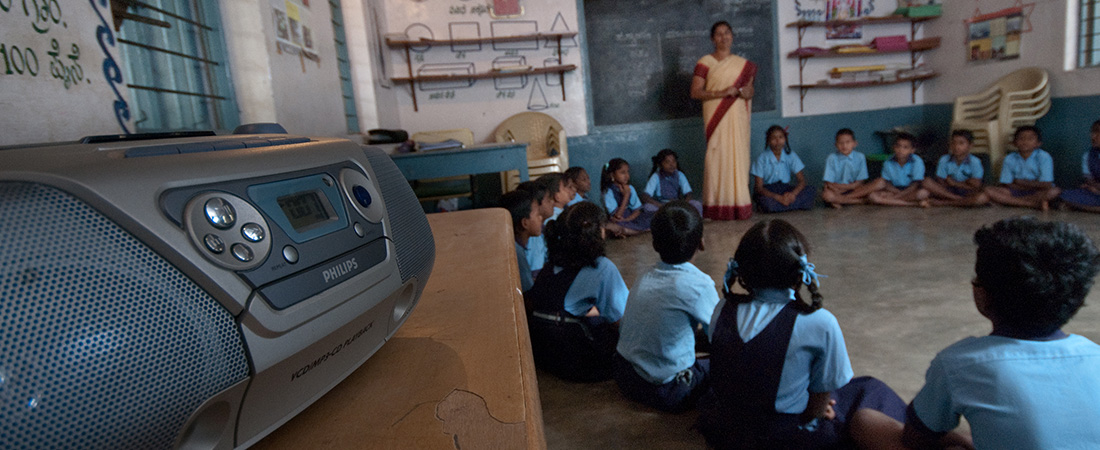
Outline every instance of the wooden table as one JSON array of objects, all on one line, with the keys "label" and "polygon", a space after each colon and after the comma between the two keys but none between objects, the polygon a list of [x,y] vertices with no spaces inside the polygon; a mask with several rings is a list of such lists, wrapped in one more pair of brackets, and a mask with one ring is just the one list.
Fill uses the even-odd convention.
[{"label": "wooden table", "polygon": [[436,243],[436,261],[429,281],[410,318],[372,358],[310,407],[252,447],[263,449],[459,448],[542,449],[546,446],[536,377],[519,282],[509,214],[503,209],[494,208],[428,215]]},{"label": "wooden table", "polygon": [[408,181],[430,178],[437,178],[484,173],[505,172],[511,170],[519,170],[521,182],[529,180],[526,143],[505,143],[481,145],[462,149],[390,154],[392,159]]}]

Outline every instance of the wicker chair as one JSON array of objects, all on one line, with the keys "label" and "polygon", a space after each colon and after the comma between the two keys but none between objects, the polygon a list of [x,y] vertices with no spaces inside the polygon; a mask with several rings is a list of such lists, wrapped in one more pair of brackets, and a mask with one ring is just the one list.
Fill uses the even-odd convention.
[{"label": "wicker chair", "polygon": [[1011,143],[1013,134],[1018,127],[1025,125],[1032,125],[1049,111],[1051,103],[1048,75],[1044,69],[1032,67],[1018,70],[1001,78],[988,88],[977,94],[959,97],[955,100],[953,114],[952,129],[967,129],[974,133],[975,141],[972,149],[972,153],[988,153],[990,161],[992,174],[998,175],[1006,152],[1005,147]]},{"label": "wicker chair", "polygon": [[[522,112],[508,118],[497,127],[493,134],[496,142],[526,142],[529,176],[533,180],[547,173],[563,172],[569,167],[566,137],[566,133],[559,122],[549,115],[538,112]],[[502,173],[502,185],[505,192],[513,191],[520,181],[518,171],[510,171]]]}]

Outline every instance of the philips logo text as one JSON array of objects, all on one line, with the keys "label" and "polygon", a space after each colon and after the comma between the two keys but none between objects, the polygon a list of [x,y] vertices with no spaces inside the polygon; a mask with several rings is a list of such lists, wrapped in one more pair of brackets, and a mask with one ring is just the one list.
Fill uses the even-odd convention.
[{"label": "philips logo text", "polygon": [[324,282],[328,283],[329,282],[337,279],[347,274],[356,269],[357,269],[358,265],[354,257],[328,269],[323,272]]}]

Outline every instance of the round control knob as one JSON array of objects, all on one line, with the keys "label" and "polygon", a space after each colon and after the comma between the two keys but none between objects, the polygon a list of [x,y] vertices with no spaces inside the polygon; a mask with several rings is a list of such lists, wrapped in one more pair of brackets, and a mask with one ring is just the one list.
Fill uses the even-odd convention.
[{"label": "round control knob", "polygon": [[236,220],[236,214],[234,209],[228,201],[220,197],[215,197],[205,201],[204,210],[206,217],[210,224],[219,229],[227,229],[233,226]]},{"label": "round control knob", "polygon": [[359,223],[355,222],[353,226],[353,229],[357,236],[361,238],[365,236],[366,231],[364,227]]},{"label": "round control knob", "polygon": [[221,238],[214,234],[206,234],[203,240],[205,245],[207,249],[213,253],[218,254],[222,253],[225,249],[225,244]]},{"label": "round control knob", "polygon": [[263,240],[265,236],[265,230],[259,225],[255,223],[247,223],[241,227],[241,233],[244,238],[252,242],[258,242]]},{"label": "round control knob", "polygon": [[369,208],[373,200],[368,190],[362,186],[356,185],[352,189],[354,196],[356,200],[361,206],[365,208]]},{"label": "round control knob", "polygon": [[299,259],[299,254],[295,247],[288,245],[283,248],[283,254],[284,258],[288,263],[293,264],[297,263]]},{"label": "round control knob", "polygon": [[243,244],[238,243],[232,245],[231,250],[233,256],[242,262],[249,262],[253,259],[254,255],[252,250],[247,246]]}]

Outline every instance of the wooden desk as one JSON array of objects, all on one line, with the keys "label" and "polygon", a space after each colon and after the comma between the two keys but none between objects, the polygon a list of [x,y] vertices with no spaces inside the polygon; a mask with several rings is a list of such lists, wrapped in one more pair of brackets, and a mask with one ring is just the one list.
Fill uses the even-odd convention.
[{"label": "wooden desk", "polygon": [[464,149],[444,150],[398,154],[390,154],[392,159],[407,180],[412,180],[509,171],[510,170],[519,170],[521,182],[529,179],[527,160],[527,143],[506,143],[482,145]]},{"label": "wooden desk", "polygon": [[504,209],[494,208],[428,215],[436,243],[436,261],[426,289],[406,323],[372,358],[318,401],[252,447],[258,449],[431,448],[461,448],[542,449],[546,447],[537,382],[521,294],[509,215]]}]

